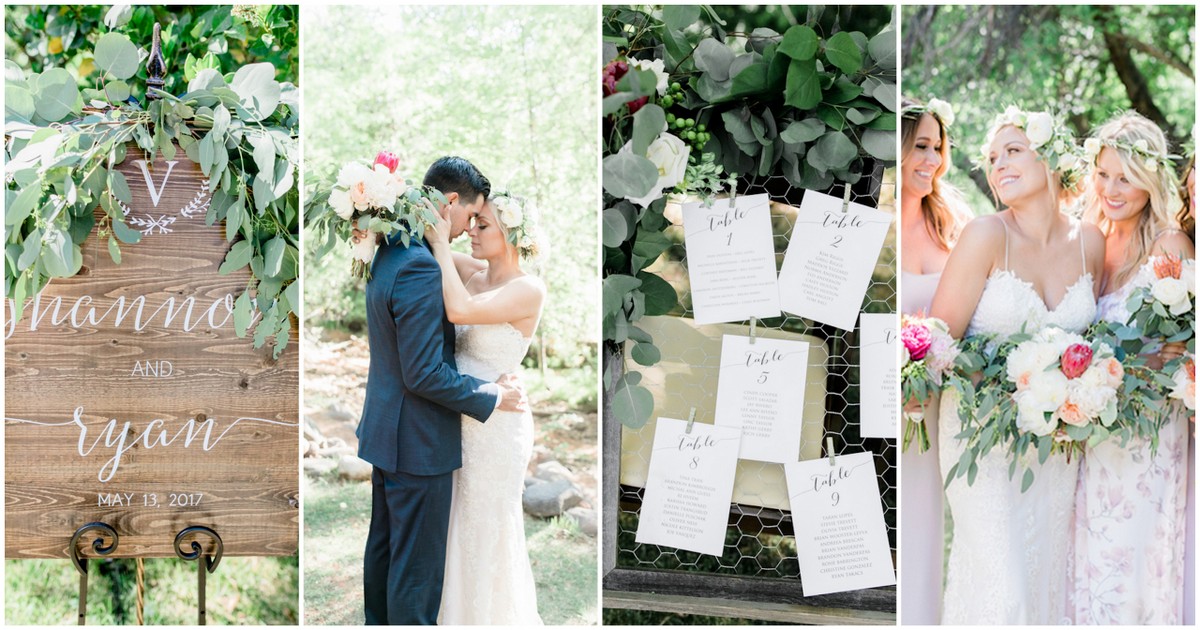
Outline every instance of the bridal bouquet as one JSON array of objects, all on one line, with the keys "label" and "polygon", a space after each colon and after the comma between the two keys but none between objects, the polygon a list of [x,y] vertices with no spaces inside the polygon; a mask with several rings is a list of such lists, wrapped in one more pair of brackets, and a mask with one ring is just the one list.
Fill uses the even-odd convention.
[{"label": "bridal bouquet", "polygon": [[[1152,257],[1133,280],[1133,289],[1126,305],[1131,315],[1127,324],[1140,332],[1139,336],[1171,342],[1187,342],[1195,338],[1193,304],[1195,293],[1195,261],[1168,254],[1169,255]],[[1132,336],[1130,331],[1122,337]]]},{"label": "bridal bouquet", "polygon": [[928,433],[924,418],[924,406],[927,399],[942,387],[944,379],[951,372],[960,353],[946,323],[941,319],[903,316],[901,324],[900,339],[904,347],[901,372],[902,398],[906,403],[911,400],[919,401],[922,410],[918,413],[905,413],[905,423],[903,449],[907,450],[915,436],[918,441],[919,452],[923,453],[930,448]]},{"label": "bridal bouquet", "polygon": [[[318,258],[328,252],[337,238],[353,244],[352,276],[368,278],[376,244],[376,234],[392,235],[397,232],[404,246],[408,246],[413,238],[422,238],[426,224],[434,221],[433,209],[446,200],[438,190],[415,185],[400,174],[397,155],[387,151],[379,153],[371,166],[355,161],[344,165],[331,185],[319,186],[308,202],[306,223],[315,230],[316,241],[323,244],[317,250]],[[351,238],[355,229],[368,231],[367,236],[354,243]]]}]

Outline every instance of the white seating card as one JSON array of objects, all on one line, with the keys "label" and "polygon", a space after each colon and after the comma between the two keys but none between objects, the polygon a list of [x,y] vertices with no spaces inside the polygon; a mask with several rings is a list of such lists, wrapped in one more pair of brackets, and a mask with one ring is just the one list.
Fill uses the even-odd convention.
[{"label": "white seating card", "polygon": [[716,200],[710,209],[698,202],[683,204],[682,209],[693,315],[697,324],[711,324],[780,316],[780,309],[770,211],[769,196],[763,195],[738,196],[732,206],[728,199]]},{"label": "white seating card", "polygon": [[740,433],[738,429],[695,422],[689,435],[686,422],[676,419],[658,418],[636,538],[639,543],[663,545],[690,551],[718,556],[722,555],[728,522],[730,501],[732,496]]},{"label": "white seating card", "polygon": [[749,337],[726,335],[723,338],[717,394],[715,421],[716,425],[740,428],[742,432],[739,458],[744,459],[780,463],[799,461],[801,431],[809,347],[807,342],[757,337],[752,344]]},{"label": "white seating card", "polygon": [[808,189],[804,195],[779,276],[780,305],[784,311],[848,331],[853,329],[881,249],[893,219],[891,214],[856,203],[850,203],[847,212],[842,212],[843,200]]},{"label": "white seating card", "polygon": [[860,428],[862,437],[898,439],[898,379],[897,364],[899,317],[895,314],[873,314],[863,313],[860,317],[859,352],[860,398]]},{"label": "white seating card", "polygon": [[785,465],[803,592],[804,597],[896,584],[872,453],[837,455],[834,467],[824,458]]}]

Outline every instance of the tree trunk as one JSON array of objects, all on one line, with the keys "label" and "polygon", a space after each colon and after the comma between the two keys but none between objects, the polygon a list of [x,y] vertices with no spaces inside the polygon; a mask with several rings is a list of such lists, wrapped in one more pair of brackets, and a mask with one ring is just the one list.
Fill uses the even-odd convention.
[{"label": "tree trunk", "polygon": [[1114,70],[1124,86],[1134,109],[1159,126],[1173,141],[1176,137],[1174,130],[1160,109],[1154,103],[1150,87],[1132,57],[1128,44],[1120,37],[1110,32],[1110,28],[1117,28],[1115,13],[1112,6],[1097,6],[1097,24],[1103,34],[1105,44]]}]

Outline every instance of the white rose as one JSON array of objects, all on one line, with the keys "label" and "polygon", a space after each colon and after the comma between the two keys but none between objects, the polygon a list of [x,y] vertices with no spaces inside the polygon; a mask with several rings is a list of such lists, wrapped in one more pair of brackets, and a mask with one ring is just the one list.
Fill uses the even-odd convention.
[{"label": "white rose", "polygon": [[1100,153],[1102,147],[1101,142],[1098,138],[1088,138],[1084,143],[1084,150],[1087,155],[1094,158],[1096,156]]},{"label": "white rose", "polygon": [[1058,166],[1059,170],[1064,171],[1074,169],[1078,162],[1078,158],[1072,153],[1062,153],[1060,156]]},{"label": "white rose", "polygon": [[[646,208],[656,200],[663,196],[663,192],[673,188],[684,180],[690,149],[682,140],[670,133],[662,133],[649,146],[646,156],[654,165],[658,172],[658,179],[647,195],[639,198],[628,197],[628,200]],[[632,152],[632,142],[628,142],[620,151],[624,152]]]},{"label": "white rose", "polygon": [[1049,113],[1043,112],[1036,112],[1028,116],[1027,124],[1025,126],[1025,132],[1031,143],[1031,148],[1036,149],[1042,146],[1053,137],[1053,118]]},{"label": "white rose", "polygon": [[506,228],[510,230],[520,226],[523,221],[523,211],[520,205],[514,201],[510,200],[503,209],[501,215],[501,220]]},{"label": "white rose", "polygon": [[337,215],[344,220],[350,220],[354,210],[354,207],[348,191],[336,188],[330,193],[329,200],[329,204]]},{"label": "white rose", "polygon": [[1134,147],[1137,151],[1144,152],[1148,152],[1149,148],[1148,143],[1145,139],[1139,139],[1134,143]]},{"label": "white rose", "polygon": [[1180,280],[1184,285],[1187,291],[1192,294],[1195,294],[1195,261],[1191,259],[1183,261]]},{"label": "white rose", "polygon": [[657,77],[656,90],[659,95],[665,94],[668,88],[669,77],[665,70],[665,65],[662,59],[649,60],[641,59],[629,60],[629,65],[633,68],[643,71],[653,71]]},{"label": "white rose", "polygon": [[1173,375],[1175,385],[1168,397],[1183,401],[1186,408],[1195,410],[1195,388],[1194,381],[1188,377],[1187,371],[1185,365],[1177,369]]},{"label": "white rose", "polygon": [[375,233],[368,230],[366,236],[353,245],[353,256],[355,259],[365,263],[370,263],[374,257],[375,249]]},{"label": "white rose", "polygon": [[928,109],[934,113],[946,128],[952,125],[955,119],[954,112],[951,104],[940,99],[934,98],[928,102]]},{"label": "white rose", "polygon": [[379,208],[393,208],[400,190],[395,179],[384,165],[376,165],[374,170],[370,173],[364,181],[365,185],[365,191],[369,206]]},{"label": "white rose", "polygon": [[1055,153],[1061,154],[1066,151],[1066,146],[1064,142],[1060,139],[1055,141],[1052,148]]},{"label": "white rose", "polygon": [[1178,315],[1188,312],[1191,308],[1191,303],[1189,299],[1187,286],[1182,279],[1168,278],[1158,279],[1151,287],[1152,296],[1157,300],[1168,306],[1172,315]]},{"label": "white rose", "polygon": [[1019,430],[1041,436],[1049,435],[1057,424],[1047,417],[1047,413],[1036,407],[1022,404],[1021,400],[1029,390],[1016,393],[1015,398],[1018,404],[1017,426]]},{"label": "white rose", "polygon": [[1144,166],[1147,171],[1153,173],[1157,172],[1158,166],[1157,160],[1153,158],[1146,158],[1144,161]]},{"label": "white rose", "polygon": [[343,166],[340,170],[337,179],[337,184],[342,187],[347,188],[353,185],[364,181],[370,176],[373,170],[360,163],[352,162]]}]

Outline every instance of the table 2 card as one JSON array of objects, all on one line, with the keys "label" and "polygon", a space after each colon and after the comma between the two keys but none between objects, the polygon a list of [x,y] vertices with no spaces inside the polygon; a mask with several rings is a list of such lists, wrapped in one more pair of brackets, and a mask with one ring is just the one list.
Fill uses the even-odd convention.
[{"label": "table 2 card", "polygon": [[827,457],[784,465],[788,487],[804,597],[896,584],[872,452],[838,455],[832,467]]},{"label": "table 2 card", "polygon": [[682,208],[693,314],[697,324],[710,324],[780,316],[780,311],[770,213],[769,196],[763,195],[738,196],[733,203],[726,199],[716,200],[710,208],[699,202],[684,204]]},{"label": "table 2 card", "polygon": [[716,405],[716,425],[740,428],[742,434],[739,458],[778,463],[796,462],[799,457],[809,346],[807,342],[725,335],[723,339]]},{"label": "table 2 card", "polygon": [[898,401],[897,342],[899,320],[896,314],[863,313],[860,318],[860,404],[861,436],[867,437],[894,439],[898,437],[897,405]]},{"label": "table 2 card", "polygon": [[694,552],[720,556],[723,550],[738,454],[740,430],[694,422],[689,434],[686,421],[667,418],[658,418],[636,539],[639,543],[663,545]]},{"label": "table 2 card", "polygon": [[814,191],[806,190],[778,279],[781,308],[785,311],[848,331],[852,331],[892,220],[892,214],[851,202],[846,212],[842,212],[843,200]]}]

